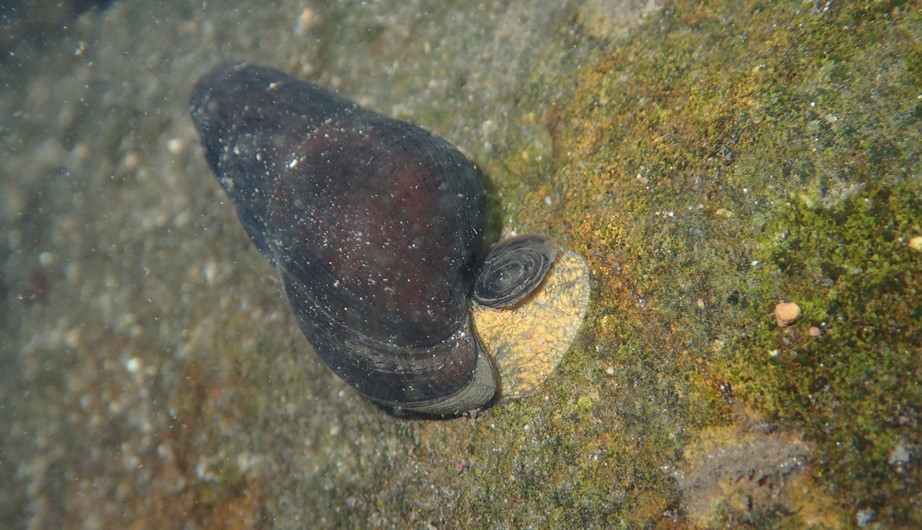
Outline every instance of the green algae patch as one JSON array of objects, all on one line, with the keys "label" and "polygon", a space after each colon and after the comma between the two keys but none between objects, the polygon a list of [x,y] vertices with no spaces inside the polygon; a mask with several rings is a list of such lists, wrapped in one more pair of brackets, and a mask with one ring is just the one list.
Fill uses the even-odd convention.
[{"label": "green algae patch", "polygon": [[922,201],[918,185],[881,186],[872,183],[868,189],[831,209],[812,209],[798,202],[782,209],[765,231],[766,266],[748,294],[765,314],[771,309],[764,304],[783,295],[804,306],[804,317],[792,328],[781,330],[767,318],[752,330],[752,335],[733,344],[734,355],[722,361],[739,394],[750,398],[757,408],[783,421],[804,426],[816,444],[815,475],[862,510],[888,521],[918,521],[920,476],[909,453],[922,442],[917,415],[922,399],[922,387],[918,384],[922,369],[922,263],[907,242],[922,216]]},{"label": "green algae patch", "polygon": [[[743,520],[755,525],[904,525],[919,521],[918,412],[922,406],[920,356],[920,258],[915,248],[922,217],[919,205],[922,99],[919,71],[920,13],[898,2],[849,5],[734,3],[699,5],[677,1],[622,42],[596,51],[573,73],[573,97],[545,105],[545,127],[552,132],[552,179],[497,185],[517,197],[515,219],[568,241],[589,260],[595,282],[583,346],[572,352],[560,372],[569,387],[548,392],[573,408],[577,423],[565,430],[571,439],[603,445],[614,455],[632,454],[632,470],[641,470],[660,517],[677,509],[689,523],[704,525]],[[794,452],[803,459],[795,482],[812,496],[754,494],[749,508],[731,493],[707,503],[686,494],[677,507],[664,477],[651,471],[665,460],[688,473],[696,468],[690,457],[669,454],[715,428],[727,434],[725,455],[741,454],[739,447],[761,447],[746,430],[725,427],[758,420],[780,432],[778,440],[808,440]],[[580,424],[613,409],[610,422],[650,443],[645,451],[629,452],[630,443],[580,429]],[[781,301],[797,302],[804,314],[794,326],[780,330],[771,311]],[[667,403],[671,425],[649,422],[656,412],[646,408],[632,423],[632,400]],[[534,162],[512,150],[501,166],[530,173]],[[781,460],[792,449],[776,439],[770,445]],[[561,82],[554,74],[539,72],[535,84]],[[589,386],[596,396],[590,406],[577,394]],[[614,511],[637,525],[644,517]]]}]

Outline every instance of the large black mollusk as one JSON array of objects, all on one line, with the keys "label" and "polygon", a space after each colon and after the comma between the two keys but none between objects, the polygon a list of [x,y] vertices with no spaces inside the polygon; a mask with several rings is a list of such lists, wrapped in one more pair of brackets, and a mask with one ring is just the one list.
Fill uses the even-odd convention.
[{"label": "large black mollusk", "polygon": [[190,108],[209,163],[253,243],[278,272],[297,321],[318,354],[333,371],[367,397],[385,406],[428,414],[451,415],[489,404],[497,389],[496,372],[471,327],[468,299],[474,280],[471,271],[483,247],[485,197],[478,169],[448,142],[412,124],[384,117],[326,90],[273,69],[240,63],[218,66],[199,81],[192,92]]}]

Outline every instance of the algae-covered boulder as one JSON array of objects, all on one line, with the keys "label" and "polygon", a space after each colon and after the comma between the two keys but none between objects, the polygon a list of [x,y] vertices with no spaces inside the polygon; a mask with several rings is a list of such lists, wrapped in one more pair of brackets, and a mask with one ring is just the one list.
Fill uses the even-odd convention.
[{"label": "algae-covered boulder", "polygon": [[[0,62],[0,228],[0,484],[0,519],[13,528],[371,527],[375,528],[920,527],[922,369],[922,12],[912,2],[438,2],[425,0],[364,2],[124,2],[82,15],[41,43],[23,40]],[[208,168],[186,107],[193,82],[224,58],[269,65],[337,92],[379,113],[421,125],[457,145],[484,172],[496,236],[541,232],[585,258],[592,276],[590,305],[572,348],[530,396],[446,422],[395,418],[365,400],[320,364],[285,306],[281,283],[251,245]],[[795,304],[800,314],[775,312],[779,304]]]}]

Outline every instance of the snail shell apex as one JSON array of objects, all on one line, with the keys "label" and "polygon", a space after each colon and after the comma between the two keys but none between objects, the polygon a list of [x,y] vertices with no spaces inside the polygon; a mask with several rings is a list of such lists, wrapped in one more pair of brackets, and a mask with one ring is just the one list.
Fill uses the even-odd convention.
[{"label": "snail shell apex", "polygon": [[552,239],[544,234],[529,234],[506,239],[492,246],[478,274],[472,293],[472,299],[480,305],[498,308],[512,307],[523,300],[540,285],[556,257],[557,248]]}]

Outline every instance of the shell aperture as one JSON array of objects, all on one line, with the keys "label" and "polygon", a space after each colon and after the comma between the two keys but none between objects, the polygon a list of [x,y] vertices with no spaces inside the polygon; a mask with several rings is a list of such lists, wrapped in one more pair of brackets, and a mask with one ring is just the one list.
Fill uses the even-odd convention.
[{"label": "shell aperture", "polygon": [[473,265],[479,261],[483,246],[485,194],[478,169],[448,142],[416,126],[375,113],[333,93],[270,68],[241,64],[219,65],[201,79],[193,89],[189,108],[201,139],[208,162],[253,243],[278,272],[297,323],[319,356],[336,374],[368,398],[389,408],[434,415],[454,415],[489,404],[497,391],[497,371],[473,329],[468,305]]}]

